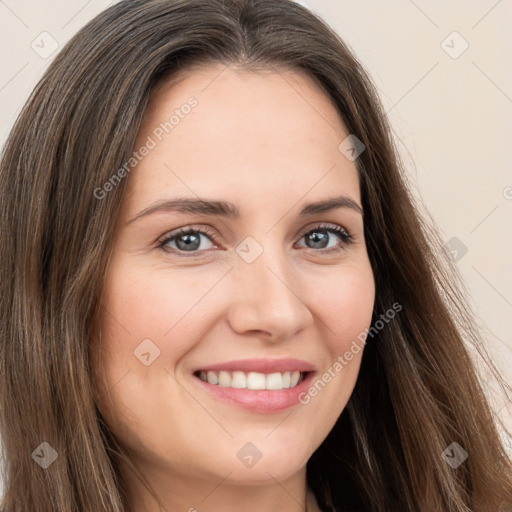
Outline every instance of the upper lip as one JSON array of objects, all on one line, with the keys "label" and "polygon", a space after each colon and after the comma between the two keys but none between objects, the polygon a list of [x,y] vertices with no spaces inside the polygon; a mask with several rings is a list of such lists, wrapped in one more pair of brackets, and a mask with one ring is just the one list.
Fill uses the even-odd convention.
[{"label": "upper lip", "polygon": [[267,373],[293,371],[305,372],[314,371],[315,369],[313,365],[306,361],[293,358],[274,359],[264,358],[252,359],[234,360],[201,367],[196,371],[237,371],[250,372]]}]

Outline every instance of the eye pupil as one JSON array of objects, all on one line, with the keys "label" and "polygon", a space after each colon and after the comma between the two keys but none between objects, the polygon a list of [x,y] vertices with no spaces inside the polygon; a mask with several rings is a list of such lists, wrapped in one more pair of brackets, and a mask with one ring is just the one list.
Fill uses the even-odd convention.
[{"label": "eye pupil", "polygon": [[325,247],[325,246],[324,242],[328,242],[328,233],[317,230],[310,232],[310,234],[306,237],[309,241],[313,242],[314,246],[314,247],[311,248],[321,248]]},{"label": "eye pupil", "polygon": [[180,250],[184,250],[188,251],[197,249],[200,245],[200,238],[197,234],[191,233],[185,233],[178,237],[175,241],[177,246]]}]

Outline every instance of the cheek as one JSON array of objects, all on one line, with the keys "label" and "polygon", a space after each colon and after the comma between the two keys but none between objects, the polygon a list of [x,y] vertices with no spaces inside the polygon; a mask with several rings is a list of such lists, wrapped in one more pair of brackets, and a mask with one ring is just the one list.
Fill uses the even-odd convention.
[{"label": "cheek", "polygon": [[[148,266],[119,257],[112,261],[104,288],[100,320],[101,330],[101,347],[94,341],[92,345],[96,387],[98,391],[105,415],[110,415],[112,423],[117,423],[115,407],[106,397],[117,398],[123,408],[136,410],[139,403],[142,410],[147,406],[143,393],[154,385],[155,376],[173,374],[180,361],[207,333],[209,325],[206,319],[216,313],[207,293],[216,285],[225,273],[224,268],[214,267],[202,271],[198,268],[183,268],[163,269],[156,265]],[[144,357],[151,361],[149,366],[144,365]]]},{"label": "cheek", "polygon": [[120,261],[114,263],[106,284],[103,303],[105,307],[102,324],[105,330],[105,336],[115,344],[115,340],[122,344],[125,352],[133,356],[133,350],[145,339],[151,339],[165,355],[176,358],[189,349],[189,342],[198,325],[197,321],[191,321],[194,317],[194,310],[200,309],[202,300],[223,275],[224,271],[220,268],[205,270],[187,268],[162,269],[157,265],[152,267]]},{"label": "cheek", "polygon": [[355,339],[370,326],[375,298],[375,287],[372,270],[368,261],[357,265],[341,266],[337,269],[332,271],[320,281],[317,281],[318,286],[310,288],[308,292],[309,304],[315,308],[315,313],[322,321],[318,324],[324,331],[324,338],[332,357],[344,353]]},{"label": "cheek", "polygon": [[[184,401],[180,386],[173,386],[174,379],[168,373],[174,374],[175,367],[201,338],[203,326],[197,314],[202,304],[201,300],[223,274],[222,269],[207,273],[189,269],[162,269],[155,265],[151,267],[119,257],[112,261],[104,288],[100,321],[101,331],[101,346],[95,340],[92,346],[94,354],[95,382],[102,414],[113,431],[129,446],[136,447],[140,445],[140,431],[150,427],[145,423],[147,418],[159,418],[164,424],[176,426],[173,415]],[[168,390],[170,401],[175,404],[174,409],[161,399],[162,389]],[[149,353],[150,365],[144,365],[144,353]]]},{"label": "cheek", "polygon": [[372,270],[368,261],[352,265],[345,265],[335,269],[331,268],[326,276],[317,276],[317,286],[311,287],[308,295],[310,307],[314,307],[314,313],[318,319],[317,324],[323,333],[322,340],[326,352],[325,365],[312,382],[306,393],[301,396],[300,400],[304,407],[305,414],[316,419],[310,439],[321,440],[327,436],[349,400],[357,380],[364,347],[362,335],[371,324],[375,295],[375,287]]}]

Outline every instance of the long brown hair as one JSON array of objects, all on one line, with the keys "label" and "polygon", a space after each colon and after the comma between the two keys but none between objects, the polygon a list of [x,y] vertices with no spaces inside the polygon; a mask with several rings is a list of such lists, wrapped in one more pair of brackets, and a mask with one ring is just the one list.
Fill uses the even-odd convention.
[{"label": "long brown hair", "polygon": [[[102,287],[111,253],[113,230],[128,177],[120,180],[100,199],[96,193],[130,157],[148,100],[157,83],[188,66],[218,62],[250,69],[292,69],[308,74],[333,101],[350,133],[360,139],[366,148],[356,161],[360,178],[367,247],[376,282],[375,319],[397,301],[403,307],[399,315],[367,342],[355,391],[332,431],[307,463],[307,479],[323,511],[461,511],[507,510],[512,504],[512,466],[504,450],[468,346],[484,351],[456,270],[444,254],[438,234],[420,216],[408,190],[402,168],[372,82],[340,37],[312,12],[289,0],[124,0],[105,10],[76,34],[49,66],[18,118],[4,148],[0,171],[0,290],[0,426],[6,477],[2,512],[120,512],[129,510],[119,460],[126,455],[100,415],[93,384],[90,345],[101,304]],[[468,458],[455,469],[444,461],[441,453],[454,442],[468,452]],[[34,461],[40,455],[57,457],[45,470]]]}]

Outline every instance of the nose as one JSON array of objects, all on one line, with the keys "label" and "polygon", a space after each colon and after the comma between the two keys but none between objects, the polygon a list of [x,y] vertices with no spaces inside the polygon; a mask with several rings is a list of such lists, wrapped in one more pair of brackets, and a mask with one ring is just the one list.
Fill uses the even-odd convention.
[{"label": "nose", "polygon": [[256,333],[263,334],[270,341],[279,341],[291,338],[313,321],[313,315],[307,304],[307,295],[301,285],[305,281],[298,280],[286,259],[286,255],[265,249],[255,261],[249,263],[238,257],[235,267],[231,273],[231,284],[232,288],[231,301],[228,317],[231,328],[239,334]]}]

